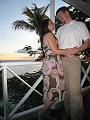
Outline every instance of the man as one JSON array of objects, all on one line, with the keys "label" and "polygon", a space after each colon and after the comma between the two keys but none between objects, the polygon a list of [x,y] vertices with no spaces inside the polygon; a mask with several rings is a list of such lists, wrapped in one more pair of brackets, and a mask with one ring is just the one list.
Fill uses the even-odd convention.
[{"label": "man", "polygon": [[[81,63],[80,59],[78,55],[78,53],[88,48],[90,48],[90,35],[88,30],[85,24],[79,21],[77,21],[73,20],[70,14],[70,12],[66,6],[60,8],[56,11],[56,15],[63,24],[57,31],[56,35],[58,40],[59,46],[59,48],[63,49],[66,48],[70,48],[71,50],[69,54],[71,55],[64,57],[62,57],[62,58],[64,74],[64,77],[66,85],[66,91],[64,103],[65,105],[66,115],[67,115],[72,118],[70,119],[73,120],[84,120],[83,107],[83,102],[81,92],[80,83],[81,67]],[[82,44],[82,41],[84,41],[84,44]]]}]

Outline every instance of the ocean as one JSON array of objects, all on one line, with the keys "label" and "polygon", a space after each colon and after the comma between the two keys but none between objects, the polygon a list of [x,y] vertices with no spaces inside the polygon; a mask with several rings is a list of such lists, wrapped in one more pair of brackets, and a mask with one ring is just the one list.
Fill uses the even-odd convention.
[{"label": "ocean", "polygon": [[[39,71],[41,69],[41,65],[24,65],[22,66],[13,66],[9,67],[10,69],[18,75],[21,75],[27,73],[31,73]],[[11,73],[9,71],[8,75],[9,79],[11,77]]]},{"label": "ocean", "polygon": [[[13,77],[13,74],[12,74],[13,73],[17,74],[18,75],[24,75],[26,73],[31,73],[39,71],[42,67],[42,62],[36,62],[28,60],[22,60],[24,61],[20,60],[16,61],[17,60],[6,60],[4,61],[0,61],[0,65],[1,63],[0,67],[2,65],[6,65],[7,66],[8,70],[7,68],[7,77],[9,78]],[[8,68],[9,70],[10,68],[10,71],[9,71]],[[11,74],[11,71],[10,73],[11,70],[12,72]]]}]

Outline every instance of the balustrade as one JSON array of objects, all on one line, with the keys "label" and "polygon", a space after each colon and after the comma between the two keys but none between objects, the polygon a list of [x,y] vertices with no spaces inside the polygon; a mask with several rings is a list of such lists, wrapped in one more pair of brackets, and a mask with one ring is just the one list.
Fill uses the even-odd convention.
[{"label": "balustrade", "polygon": [[[0,64],[0,69],[1,73],[3,93],[3,116],[0,116],[0,119],[4,120],[8,120],[16,118],[29,113],[29,114],[35,111],[40,110],[43,106],[42,104],[33,108],[28,109],[20,112],[17,112],[19,109],[32,94],[34,92],[38,94],[36,95],[40,95],[42,98],[42,93],[41,93],[36,89],[39,84],[41,83],[42,79],[42,75],[40,75],[40,76],[35,82],[32,86],[26,81],[28,80],[24,80],[24,79],[20,77],[20,75],[22,72],[22,70],[26,71],[24,72],[28,72],[32,73],[31,72],[40,70],[42,65],[42,62],[36,62],[25,60],[20,61],[20,60],[18,61],[1,61]],[[9,112],[8,101],[8,76],[10,79],[10,75],[13,75],[14,76],[20,81],[28,87],[28,91],[26,93],[20,100],[21,101],[18,101],[17,105],[10,111]],[[87,61],[82,61],[82,76],[81,85],[82,91],[88,87],[90,87],[89,84],[90,86],[90,66],[89,61],[85,62]],[[25,69],[22,69],[22,65],[23,66],[27,67]],[[87,80],[88,84],[86,87],[85,83]],[[18,67],[16,71],[15,67]],[[86,66],[83,64],[86,63]],[[21,68],[20,70],[18,69]],[[30,71],[29,69],[30,67]]]}]

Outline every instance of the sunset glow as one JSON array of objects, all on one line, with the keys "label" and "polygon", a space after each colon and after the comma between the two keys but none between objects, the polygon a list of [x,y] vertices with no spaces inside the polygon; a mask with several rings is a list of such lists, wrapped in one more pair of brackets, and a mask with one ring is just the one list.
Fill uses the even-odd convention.
[{"label": "sunset glow", "polygon": [[3,53],[0,53],[0,60],[34,60],[34,58],[30,56],[28,55],[30,54],[24,53],[10,53],[12,52],[8,53],[10,52],[6,53],[7,52]]}]

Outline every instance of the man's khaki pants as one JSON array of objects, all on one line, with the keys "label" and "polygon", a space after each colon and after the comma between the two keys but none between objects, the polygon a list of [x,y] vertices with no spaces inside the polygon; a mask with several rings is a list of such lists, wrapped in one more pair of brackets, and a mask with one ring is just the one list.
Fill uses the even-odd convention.
[{"label": "man's khaki pants", "polygon": [[83,111],[83,104],[81,92],[81,87],[80,83],[81,77],[81,62],[79,57],[77,56],[74,56],[70,57],[63,57],[62,60],[63,63],[64,77],[66,85],[66,90],[65,97],[64,101],[65,105],[66,114],[70,115],[71,119],[72,120],[84,120]]}]

